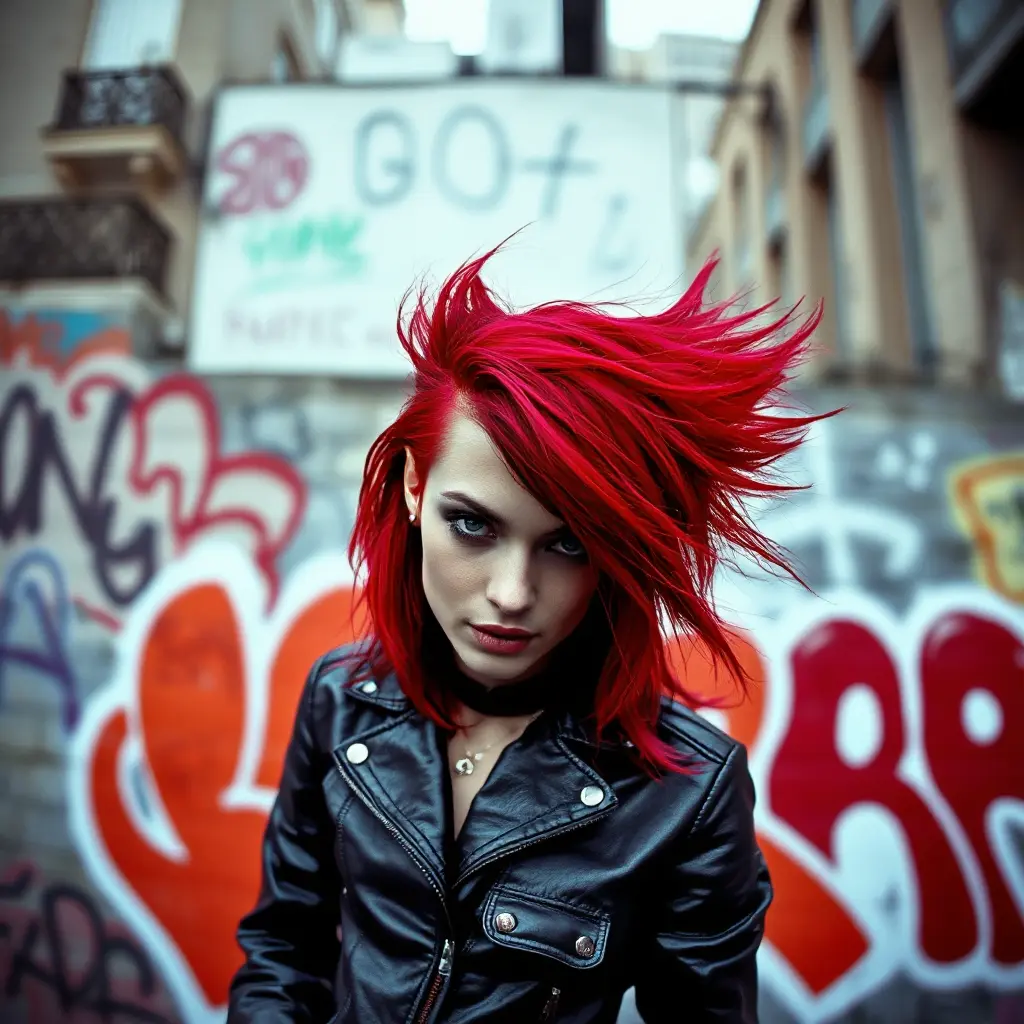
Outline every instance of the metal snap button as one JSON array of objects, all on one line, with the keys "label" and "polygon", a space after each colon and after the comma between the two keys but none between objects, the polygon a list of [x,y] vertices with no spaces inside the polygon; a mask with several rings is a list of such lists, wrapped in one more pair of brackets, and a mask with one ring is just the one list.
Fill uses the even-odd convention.
[{"label": "metal snap button", "polygon": [[353,743],[346,749],[346,757],[348,761],[354,764],[360,764],[366,761],[369,755],[368,747],[362,743]]},{"label": "metal snap button", "polygon": [[591,785],[586,787],[581,791],[580,798],[581,802],[587,806],[598,806],[605,798],[605,793],[600,787]]},{"label": "metal snap button", "polygon": [[360,689],[364,694],[371,695],[377,692],[378,688],[377,682],[372,681],[367,681],[361,685]]},{"label": "metal snap button", "polygon": [[517,926],[517,920],[513,914],[505,912],[497,914],[494,920],[494,925],[497,931],[503,934],[511,933]]},{"label": "metal snap button", "polygon": [[595,944],[592,938],[588,936],[581,936],[576,941],[575,948],[580,957],[589,958],[594,955],[595,949]]}]

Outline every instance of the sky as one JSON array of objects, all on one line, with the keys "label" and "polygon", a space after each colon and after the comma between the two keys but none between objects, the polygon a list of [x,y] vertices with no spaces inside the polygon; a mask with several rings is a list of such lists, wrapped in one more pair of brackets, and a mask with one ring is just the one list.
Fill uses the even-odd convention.
[{"label": "sky", "polygon": [[[638,49],[648,48],[662,31],[717,36],[732,40],[742,40],[748,32],[758,0],[605,0],[609,39],[614,45]],[[405,0],[406,32],[410,38],[422,40],[448,40],[457,54],[479,53],[484,43],[487,0]]]}]

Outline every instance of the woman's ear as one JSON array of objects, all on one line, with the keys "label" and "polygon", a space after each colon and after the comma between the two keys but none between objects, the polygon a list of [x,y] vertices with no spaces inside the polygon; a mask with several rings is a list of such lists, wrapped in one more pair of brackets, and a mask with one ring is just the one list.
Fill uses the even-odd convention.
[{"label": "woman's ear", "polygon": [[414,456],[410,448],[406,445],[405,450],[406,460],[404,470],[404,494],[408,512],[412,516],[418,517],[420,509],[420,498],[422,491],[422,485],[416,465]]}]

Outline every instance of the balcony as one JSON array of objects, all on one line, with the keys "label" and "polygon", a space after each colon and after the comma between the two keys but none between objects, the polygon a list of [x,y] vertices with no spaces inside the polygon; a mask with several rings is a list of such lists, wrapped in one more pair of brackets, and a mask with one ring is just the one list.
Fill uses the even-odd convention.
[{"label": "balcony", "polygon": [[65,71],[55,123],[43,130],[43,149],[60,181],[70,187],[93,183],[139,181],[159,187],[179,179],[187,166],[183,138],[188,105],[186,92],[170,65],[117,70]]},{"label": "balcony", "polygon": [[969,108],[991,91],[1005,93],[1004,99],[1013,119],[1019,109],[1019,87],[1024,77],[1024,5],[1018,0],[947,0],[945,11],[946,32],[956,100],[961,107]]},{"label": "balcony", "polygon": [[805,169],[813,176],[820,172],[831,141],[831,128],[828,92],[822,84],[813,84],[804,106],[802,136]]},{"label": "balcony", "polygon": [[160,298],[164,298],[171,236],[139,199],[106,197],[82,199],[53,198],[34,200],[0,200],[0,281],[15,285],[43,282],[141,280]]},{"label": "balcony", "polygon": [[858,67],[865,70],[883,70],[876,65],[883,64],[881,51],[886,50],[887,63],[895,60],[895,50],[893,4],[892,0],[853,0],[851,7],[851,21],[855,56]]}]

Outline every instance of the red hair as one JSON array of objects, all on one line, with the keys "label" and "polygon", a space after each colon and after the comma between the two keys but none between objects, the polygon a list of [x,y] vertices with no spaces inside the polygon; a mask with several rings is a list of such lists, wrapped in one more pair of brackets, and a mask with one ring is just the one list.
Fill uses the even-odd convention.
[{"label": "red hair", "polygon": [[714,571],[732,550],[797,578],[778,547],[758,531],[743,507],[743,498],[793,491],[767,471],[799,444],[816,415],[779,415],[784,387],[822,313],[767,315],[776,303],[737,313],[728,303],[706,304],[703,295],[718,258],[709,259],[684,295],[663,313],[617,317],[601,306],[557,301],[516,313],[500,304],[480,276],[494,250],[460,267],[442,286],[431,309],[422,289],[407,319],[404,300],[398,316],[398,338],[414,366],[414,390],[397,418],[369,449],[348,553],[358,580],[365,569],[362,594],[375,644],[363,648],[354,678],[394,670],[405,693],[420,712],[449,728],[444,696],[424,668],[425,625],[433,619],[422,589],[420,532],[409,523],[403,484],[406,445],[413,451],[422,481],[439,454],[451,415],[458,405],[486,431],[513,477],[549,511],[563,520],[586,550],[601,579],[597,599],[608,636],[591,705],[598,735],[614,723],[632,740],[644,761],[659,768],[682,768],[679,756],[655,734],[661,695],[682,689],[670,670],[664,627],[691,631],[746,688],[746,678],[711,599]]}]

